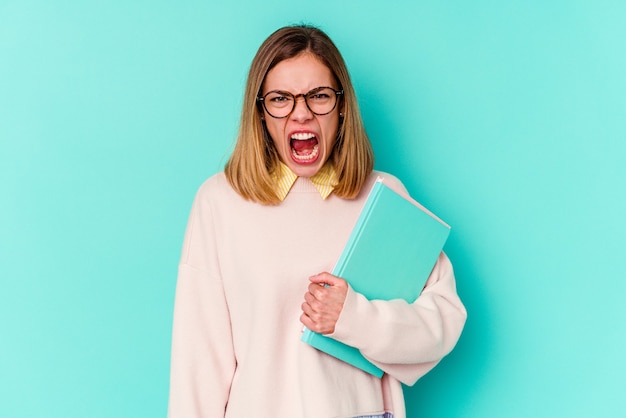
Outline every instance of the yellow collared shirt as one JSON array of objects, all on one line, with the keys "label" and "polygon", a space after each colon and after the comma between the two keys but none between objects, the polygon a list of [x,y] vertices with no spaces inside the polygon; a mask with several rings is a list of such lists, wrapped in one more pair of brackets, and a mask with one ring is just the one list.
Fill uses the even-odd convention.
[{"label": "yellow collared shirt", "polygon": [[[313,176],[310,179],[324,200],[331,194],[334,188],[338,183],[336,172],[331,162],[327,161],[319,171]],[[276,192],[280,200],[283,201],[291,189],[298,176],[290,170],[288,166],[281,162],[279,164],[276,170],[272,175],[274,179]]]}]

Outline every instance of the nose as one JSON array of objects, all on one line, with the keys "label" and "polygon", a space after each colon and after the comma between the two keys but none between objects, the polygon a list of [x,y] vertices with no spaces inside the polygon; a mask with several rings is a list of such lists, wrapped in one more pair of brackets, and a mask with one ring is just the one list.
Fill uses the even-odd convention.
[{"label": "nose", "polygon": [[299,95],[294,98],[294,108],[290,116],[292,119],[300,122],[308,120],[312,118],[313,114],[309,108],[306,102],[304,95]]}]

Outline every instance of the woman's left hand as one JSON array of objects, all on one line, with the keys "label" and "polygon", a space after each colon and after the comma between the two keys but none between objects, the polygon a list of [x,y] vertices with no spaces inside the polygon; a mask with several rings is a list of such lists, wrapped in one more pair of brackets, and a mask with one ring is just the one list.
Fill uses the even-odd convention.
[{"label": "woman's left hand", "polygon": [[308,278],[311,282],[308,287],[308,291],[304,296],[305,301],[302,305],[302,309],[303,313],[300,318],[301,322],[309,329],[320,334],[330,334],[334,332],[336,323],[341,313],[348,289],[348,285],[346,281],[340,278],[325,272]]}]

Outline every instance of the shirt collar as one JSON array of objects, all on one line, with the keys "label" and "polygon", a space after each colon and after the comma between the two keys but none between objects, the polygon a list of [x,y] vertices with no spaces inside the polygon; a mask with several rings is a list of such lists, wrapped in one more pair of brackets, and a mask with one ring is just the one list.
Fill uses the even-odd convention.
[{"label": "shirt collar", "polygon": [[[314,176],[309,178],[324,200],[331,194],[335,186],[338,184],[336,172],[332,163],[327,161]],[[275,171],[272,175],[275,183],[275,190],[280,200],[283,201],[291,189],[298,177],[288,166],[281,162],[280,161]]]}]

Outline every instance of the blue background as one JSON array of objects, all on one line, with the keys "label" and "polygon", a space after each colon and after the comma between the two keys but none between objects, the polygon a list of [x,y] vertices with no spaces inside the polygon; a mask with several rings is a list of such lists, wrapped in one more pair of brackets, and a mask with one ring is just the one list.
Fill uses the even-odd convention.
[{"label": "blue background", "polygon": [[625,329],[626,169],[626,3],[618,0],[424,2],[420,1],[140,1],[0,0],[0,417],[128,418],[165,416],[167,402],[171,315],[178,258],[187,215],[196,189],[205,178],[222,169],[235,138],[247,68],[262,39],[282,25],[303,22],[317,24],[333,37],[348,63],[377,156],[377,167],[403,179],[411,194],[454,227],[446,249],[455,264],[459,291],[469,310],[468,324],[455,351],[414,387],[406,390],[409,417],[613,417],[624,413]]}]

